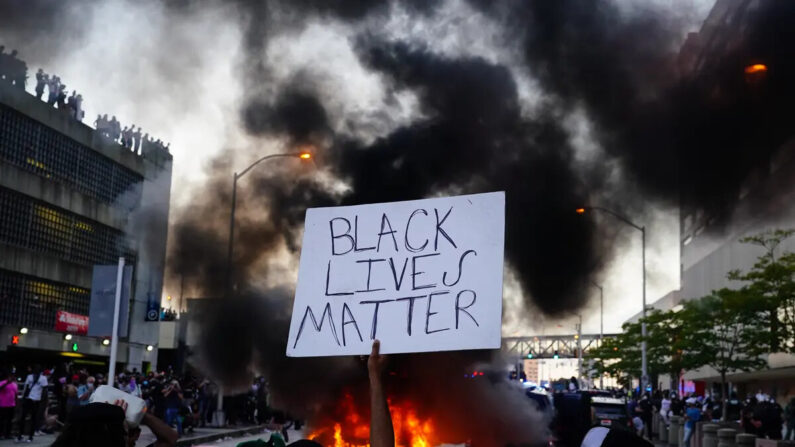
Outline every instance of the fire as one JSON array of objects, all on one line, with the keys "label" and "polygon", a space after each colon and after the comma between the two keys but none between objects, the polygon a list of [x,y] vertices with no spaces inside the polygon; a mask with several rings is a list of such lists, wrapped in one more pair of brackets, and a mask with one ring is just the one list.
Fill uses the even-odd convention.
[{"label": "fire", "polygon": [[[369,420],[361,415],[357,409],[352,395],[346,393],[340,403],[339,407],[341,418],[316,429],[307,437],[327,447],[369,447]],[[435,437],[434,426],[432,419],[422,419],[418,414],[413,404],[409,401],[397,402],[393,399],[388,399],[395,436],[395,446],[400,447],[432,447],[441,444]]]}]

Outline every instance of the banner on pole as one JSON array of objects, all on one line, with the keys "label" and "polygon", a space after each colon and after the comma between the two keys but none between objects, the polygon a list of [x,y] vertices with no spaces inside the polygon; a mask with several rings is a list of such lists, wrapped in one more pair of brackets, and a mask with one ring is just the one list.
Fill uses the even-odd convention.
[{"label": "banner on pole", "polygon": [[80,335],[88,335],[89,317],[84,315],[76,314],[64,311],[56,311],[56,320],[54,330],[56,331],[72,333]]},{"label": "banner on pole", "polygon": [[490,193],[411,201],[313,209],[307,209],[297,285],[286,355],[297,357],[368,354],[374,339],[381,339],[381,353],[393,353],[500,348],[504,237],[504,192]]},{"label": "banner on pole", "polygon": [[[89,336],[106,337],[112,336],[117,272],[119,265],[95,265],[93,269],[88,334]],[[131,293],[133,266],[124,266],[119,318],[119,337],[126,337],[128,332],[128,324],[129,302]]]}]

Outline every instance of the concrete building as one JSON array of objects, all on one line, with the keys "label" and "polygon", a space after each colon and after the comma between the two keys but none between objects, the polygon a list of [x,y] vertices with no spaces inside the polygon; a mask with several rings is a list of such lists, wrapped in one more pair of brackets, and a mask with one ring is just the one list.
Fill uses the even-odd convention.
[{"label": "concrete building", "polygon": [[[764,251],[759,247],[738,242],[742,238],[769,230],[795,228],[795,149],[795,129],[790,127],[782,132],[789,135],[784,144],[777,147],[758,147],[773,154],[766,162],[754,167],[746,178],[738,192],[731,215],[726,218],[720,219],[702,210],[690,209],[683,206],[680,210],[680,236],[681,280],[680,289],[670,292],[649,306],[661,310],[675,309],[684,300],[698,299],[720,288],[736,288],[741,285],[727,278],[727,272],[736,269],[747,271]],[[680,75],[684,78],[698,78],[705,88],[714,91],[729,91],[708,76],[702,76],[713,66],[720,63],[727,51],[745,56],[749,64],[756,64],[758,49],[751,45],[744,47],[743,38],[756,9],[765,6],[765,2],[742,0],[718,0],[699,33],[690,33],[679,55]],[[785,396],[795,396],[795,356],[774,352],[768,359],[769,370],[733,374],[728,378],[741,395],[760,390],[778,397],[781,403]],[[719,374],[709,367],[685,373],[681,380],[706,383],[706,389],[720,381]],[[747,90],[734,95],[756,95],[764,86],[766,68],[750,78],[746,69]],[[784,251],[795,251],[795,238],[789,238],[778,249]],[[767,107],[765,94],[753,98],[757,107]],[[761,60],[774,67],[778,61],[769,58]],[[659,381],[667,388],[670,379],[662,376]],[[639,314],[628,320],[637,322]]]},{"label": "concrete building", "polygon": [[0,364],[20,364],[39,363],[48,367],[67,360],[100,368],[108,362],[109,348],[96,338],[74,335],[68,340],[64,332],[55,332],[56,312],[61,311],[88,316],[93,264],[116,264],[119,256],[125,256],[128,265],[134,265],[132,296],[129,315],[129,335],[120,340],[118,360],[121,366],[142,370],[156,365],[159,322],[145,322],[148,307],[159,306],[163,281],[172,167],[172,157],[167,151],[155,148],[138,155],[108,140],[93,129],[26,93],[3,82],[0,89]]}]

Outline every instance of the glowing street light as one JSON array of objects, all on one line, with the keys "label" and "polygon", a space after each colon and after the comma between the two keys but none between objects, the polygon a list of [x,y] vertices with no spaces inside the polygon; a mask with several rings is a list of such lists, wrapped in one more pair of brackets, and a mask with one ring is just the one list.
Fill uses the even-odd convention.
[{"label": "glowing street light", "polygon": [[744,70],[746,74],[756,74],[763,73],[767,72],[768,67],[764,64],[758,63],[754,64],[752,64],[745,67],[745,70]]},{"label": "glowing street light", "polygon": [[269,159],[281,157],[292,157],[307,161],[312,159],[312,153],[308,151],[304,150],[300,152],[283,153],[267,155],[255,161],[245,169],[239,173],[235,172],[233,176],[233,182],[232,201],[230,217],[230,225],[228,245],[227,274],[227,286],[228,292],[231,296],[232,289],[233,265],[232,261],[233,257],[233,249],[235,221],[236,199],[237,181],[257,165],[262,162]]}]

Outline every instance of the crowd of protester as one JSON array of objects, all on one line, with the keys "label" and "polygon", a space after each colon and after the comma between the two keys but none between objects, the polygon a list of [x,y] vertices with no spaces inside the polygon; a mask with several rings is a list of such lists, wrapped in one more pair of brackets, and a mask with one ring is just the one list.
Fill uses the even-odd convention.
[{"label": "crowd of protester", "polygon": [[719,422],[723,416],[724,405],[726,405],[726,421],[733,421],[738,423],[743,432],[762,438],[777,440],[784,439],[792,439],[795,435],[795,398],[792,398],[784,408],[772,397],[761,392],[754,395],[749,394],[744,400],[740,400],[735,392],[731,393],[727,401],[708,395],[696,395],[692,393],[680,397],[678,393],[658,390],[651,394],[647,393],[639,398],[630,398],[626,408],[633,420],[633,425],[639,433],[650,439],[652,430],[652,417],[655,412],[669,427],[672,415],[684,418],[684,437],[686,446],[690,445],[689,440],[693,436],[696,424],[700,421]]},{"label": "crowd of protester", "polygon": [[[107,378],[101,373],[64,364],[50,369],[42,369],[37,366],[32,366],[19,370],[12,367],[0,372],[0,439],[16,439],[21,442],[29,442],[42,433],[50,434],[61,430],[72,415],[82,407],[89,405],[91,397],[98,387],[107,383]],[[135,369],[119,373],[114,383],[115,387],[131,395],[145,400],[150,414],[176,430],[179,436],[192,432],[195,428],[209,425],[216,409],[218,388],[212,381],[189,374],[177,374],[170,370],[144,373]],[[284,413],[270,409],[267,383],[264,378],[258,377],[246,392],[224,397],[225,420],[223,425],[266,425],[273,430],[280,431],[284,438],[288,439],[287,430],[292,424]]]},{"label": "crowd of protester", "polygon": [[[35,75],[35,86],[34,90],[36,98],[47,102],[47,104],[67,114],[76,120],[82,122],[85,116],[83,105],[83,96],[72,90],[70,95],[66,85],[58,75],[45,73],[40,67]],[[142,133],[142,129],[134,125],[124,126],[113,116],[109,120],[107,115],[98,115],[93,124],[96,129],[102,136],[110,141],[117,143],[122,147],[138,154],[143,154],[151,149],[158,148],[166,151],[170,150],[170,145],[160,140],[150,137],[148,133]],[[25,91],[28,76],[27,71],[27,64],[19,58],[17,50],[6,53],[4,46],[0,45],[0,80],[8,83]]]}]

